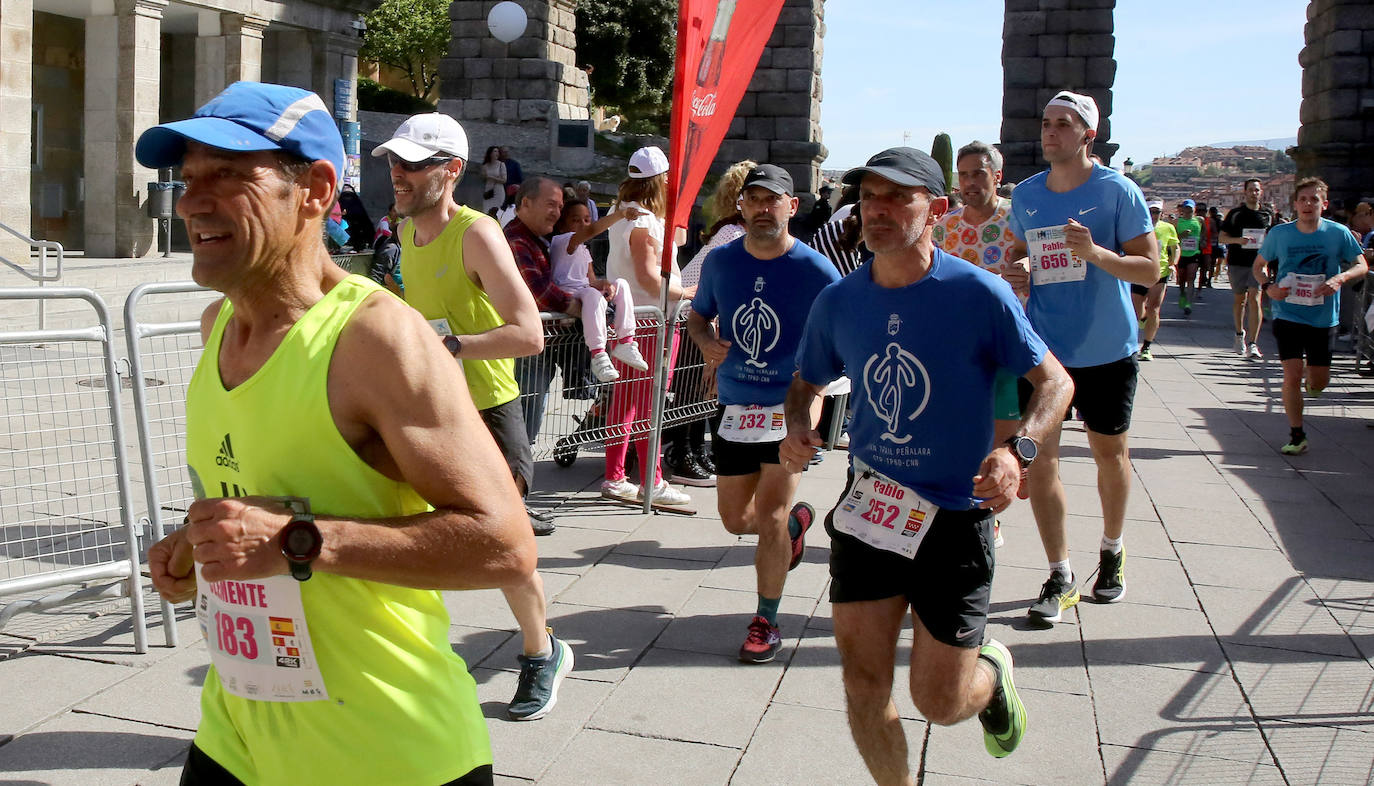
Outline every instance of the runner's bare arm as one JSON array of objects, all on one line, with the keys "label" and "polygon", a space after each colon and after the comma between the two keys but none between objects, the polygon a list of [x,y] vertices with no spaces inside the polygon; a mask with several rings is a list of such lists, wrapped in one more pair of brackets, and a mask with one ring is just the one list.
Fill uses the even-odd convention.
[{"label": "runner's bare arm", "polygon": [[1030,281],[1027,246],[1024,240],[1014,236],[1014,241],[1008,256],[1008,261],[1003,267],[1002,276],[1017,294],[1024,297],[1029,295]]},{"label": "runner's bare arm", "polygon": [[[458,368],[418,314],[391,297],[376,294],[361,307],[339,339],[331,364],[328,384],[330,409],[341,435],[367,464],[386,476],[407,482],[436,510],[403,518],[369,520],[342,518],[318,509],[316,523],[323,535],[323,549],[313,566],[316,571],[418,588],[461,589],[507,586],[525,578],[534,569],[536,554],[531,528],[505,462],[476,410]],[[189,526],[179,531],[192,548],[206,580],[247,579],[288,573],[277,535],[292,517],[281,503],[261,497],[200,499],[188,508]]]},{"label": "runner's bare arm", "polygon": [[705,359],[714,366],[718,366],[724,361],[732,342],[720,340],[712,322],[693,311],[689,311],[687,324],[689,335],[701,350]]},{"label": "runner's bare arm", "polygon": [[1285,299],[1289,291],[1285,288],[1278,288],[1275,284],[1275,282],[1269,281],[1268,270],[1269,261],[1262,256],[1257,254],[1255,261],[1252,265],[1252,274],[1255,281],[1262,290],[1266,290],[1268,287],[1272,286],[1281,293],[1276,298],[1273,294],[1269,295],[1272,299]]},{"label": "runner's bare arm", "polygon": [[1031,383],[1033,390],[1022,418],[1022,424],[1016,433],[1031,437],[1038,444],[1042,444],[1054,425],[1062,420],[1072,398],[1074,390],[1073,382],[1058,359],[1047,351],[1042,362],[1024,375],[1025,379]]},{"label": "runner's bare arm", "polygon": [[521,357],[538,354],[543,350],[543,331],[535,301],[517,267],[509,246],[496,221],[482,219],[473,223],[463,236],[463,263],[469,275],[485,292],[505,324],[479,334],[459,336],[463,344],[461,355],[464,359],[495,359]]},{"label": "runner's bare arm", "polygon": [[1147,287],[1157,282],[1159,270],[1158,266],[1159,252],[1157,237],[1153,231],[1148,231],[1122,243],[1123,254],[1118,254],[1094,243],[1089,228],[1070,218],[1067,223],[1065,231],[1066,242],[1077,255],[1114,276],[1127,282]]},{"label": "runner's bare arm", "polygon": [[784,409],[788,432],[779,448],[782,468],[799,474],[824,443],[824,439],[814,427],[814,407],[825,389],[824,385],[814,385],[801,378],[799,374],[795,374],[785,399]]},{"label": "runner's bare arm", "polygon": [[1348,261],[1343,271],[1324,282],[1322,286],[1318,287],[1315,294],[1325,296],[1333,294],[1351,281],[1364,278],[1368,271],[1368,266],[1362,254]]}]

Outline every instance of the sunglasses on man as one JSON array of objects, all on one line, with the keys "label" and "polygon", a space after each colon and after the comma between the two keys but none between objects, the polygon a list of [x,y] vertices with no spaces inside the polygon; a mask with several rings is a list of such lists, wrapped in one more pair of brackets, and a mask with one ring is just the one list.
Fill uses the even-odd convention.
[{"label": "sunglasses on man", "polygon": [[453,156],[436,156],[414,162],[407,161],[399,157],[392,153],[387,152],[387,160],[390,167],[400,166],[404,171],[414,173],[421,172],[452,160]]}]

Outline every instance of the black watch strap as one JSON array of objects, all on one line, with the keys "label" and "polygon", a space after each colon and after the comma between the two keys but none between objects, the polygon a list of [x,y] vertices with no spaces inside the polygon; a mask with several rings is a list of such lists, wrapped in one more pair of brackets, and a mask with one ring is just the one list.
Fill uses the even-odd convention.
[{"label": "black watch strap", "polygon": [[322,548],[322,536],[315,522],[315,518],[310,511],[308,500],[292,498],[283,501],[293,511],[293,518],[280,532],[280,548],[283,555],[287,560],[291,576],[298,581],[306,581],[313,575],[312,562],[319,555]]}]

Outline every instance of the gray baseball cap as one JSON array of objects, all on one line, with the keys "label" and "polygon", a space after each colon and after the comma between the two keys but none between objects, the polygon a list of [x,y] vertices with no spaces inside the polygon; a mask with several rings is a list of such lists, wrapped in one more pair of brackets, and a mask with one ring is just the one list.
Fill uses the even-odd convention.
[{"label": "gray baseball cap", "polygon": [[843,184],[858,184],[865,174],[873,174],[902,186],[915,187],[925,187],[933,197],[945,196],[945,176],[938,163],[926,153],[909,147],[895,147],[881,152],[871,157],[865,165],[847,171],[842,178]]}]

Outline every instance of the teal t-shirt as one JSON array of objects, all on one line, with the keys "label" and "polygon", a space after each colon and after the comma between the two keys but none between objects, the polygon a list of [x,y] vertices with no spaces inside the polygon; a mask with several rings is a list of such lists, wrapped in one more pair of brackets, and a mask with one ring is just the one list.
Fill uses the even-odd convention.
[{"label": "teal t-shirt", "polygon": [[[1318,228],[1311,233],[1301,232],[1296,221],[1276,226],[1267,233],[1259,252],[1265,260],[1277,261],[1276,283],[1281,283],[1290,275],[1319,275],[1329,278],[1340,273],[1347,263],[1361,255],[1360,246],[1349,229],[1328,219],[1321,219]],[[1282,319],[1321,328],[1328,328],[1337,325],[1339,310],[1339,292],[1324,298],[1322,303],[1315,305],[1301,305],[1279,300],[1273,301],[1273,315],[1275,319]]]}]

